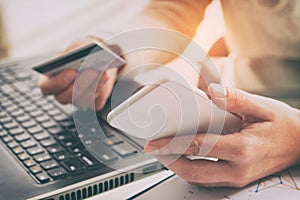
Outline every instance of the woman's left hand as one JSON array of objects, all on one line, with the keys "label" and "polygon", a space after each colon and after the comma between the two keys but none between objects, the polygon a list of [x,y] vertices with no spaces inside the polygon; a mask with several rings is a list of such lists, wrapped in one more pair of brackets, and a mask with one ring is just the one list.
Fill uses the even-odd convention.
[{"label": "woman's left hand", "polygon": [[[276,100],[248,93],[242,90],[226,88],[224,94],[224,90],[220,85],[214,84],[209,85],[209,94],[214,103],[222,109],[241,116],[244,122],[244,124],[239,132],[224,135],[206,134],[198,134],[195,136],[182,136],[174,138],[166,138],[148,142],[144,148],[145,152],[154,154],[161,163],[181,177],[191,183],[198,184],[207,187],[217,187],[221,186],[238,187],[242,187],[258,179],[289,167],[300,163],[300,111]],[[204,142],[204,137],[211,137],[211,139],[216,139],[216,143],[211,150],[206,156],[211,157],[218,158],[218,161],[200,160],[189,160],[185,155],[199,156],[200,147]],[[174,154],[185,154],[180,156],[173,162],[169,162],[174,156]],[[192,144],[186,149],[184,149],[186,142],[193,140]]]}]

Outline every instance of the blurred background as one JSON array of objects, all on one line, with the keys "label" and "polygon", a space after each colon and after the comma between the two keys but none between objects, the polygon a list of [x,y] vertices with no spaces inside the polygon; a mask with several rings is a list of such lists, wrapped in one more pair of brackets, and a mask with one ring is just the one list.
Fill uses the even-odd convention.
[{"label": "blurred background", "polygon": [[[102,35],[108,32],[117,32],[123,30],[122,26],[128,22],[150,2],[150,0],[116,0],[112,1],[102,0],[30,0],[23,1],[19,0],[0,0],[0,57],[19,58],[25,58],[59,52],[65,48],[71,43],[77,39],[83,38],[88,35]],[[225,33],[224,23],[219,0],[214,0],[207,10],[205,20],[199,28],[195,39],[206,51],[210,47],[215,40]]]}]

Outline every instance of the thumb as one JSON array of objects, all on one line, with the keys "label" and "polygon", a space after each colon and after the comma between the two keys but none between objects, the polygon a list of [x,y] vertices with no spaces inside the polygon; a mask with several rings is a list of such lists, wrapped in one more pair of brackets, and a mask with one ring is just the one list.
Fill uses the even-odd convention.
[{"label": "thumb", "polygon": [[269,106],[270,102],[268,98],[248,93],[242,90],[234,88],[223,88],[220,84],[211,83],[208,88],[209,94],[213,102],[220,108],[227,111],[232,113],[255,117],[264,120],[271,120],[273,115],[272,108]]}]

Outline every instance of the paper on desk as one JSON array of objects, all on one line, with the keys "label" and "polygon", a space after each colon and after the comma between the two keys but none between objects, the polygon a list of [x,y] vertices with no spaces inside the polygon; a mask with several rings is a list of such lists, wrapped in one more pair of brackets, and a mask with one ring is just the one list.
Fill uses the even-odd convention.
[{"label": "paper on desk", "polygon": [[272,175],[268,177],[255,182],[252,184],[242,189],[221,188],[217,189],[208,189],[197,186],[192,186],[182,179],[176,176],[159,185],[153,189],[142,195],[135,199],[139,200],[154,199],[158,200],[162,199],[183,200],[197,200],[201,199],[208,200],[218,200],[216,199],[225,200],[264,200],[268,199],[277,200],[287,199],[292,200],[300,200],[300,167],[288,170]]}]

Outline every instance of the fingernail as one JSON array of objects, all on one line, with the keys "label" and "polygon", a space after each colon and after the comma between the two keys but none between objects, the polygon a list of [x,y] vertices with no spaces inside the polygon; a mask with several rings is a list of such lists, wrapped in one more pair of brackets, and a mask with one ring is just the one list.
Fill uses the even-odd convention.
[{"label": "fingernail", "polygon": [[226,92],[225,88],[220,85],[221,84],[212,83],[209,85],[209,89],[211,94],[213,98],[225,98],[226,96]]},{"label": "fingernail", "polygon": [[66,72],[64,76],[64,80],[66,83],[70,83],[73,82],[76,77],[76,73],[69,71],[70,72]]}]

